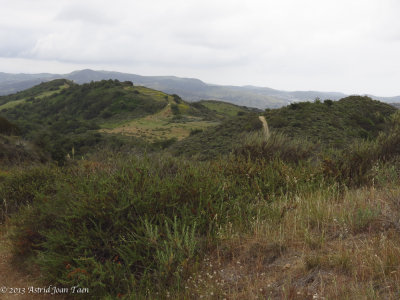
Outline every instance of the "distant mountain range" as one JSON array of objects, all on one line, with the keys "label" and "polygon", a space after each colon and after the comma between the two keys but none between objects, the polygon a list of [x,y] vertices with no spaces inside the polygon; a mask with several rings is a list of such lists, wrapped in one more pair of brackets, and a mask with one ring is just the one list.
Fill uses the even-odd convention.
[{"label": "distant mountain range", "polygon": [[[65,74],[51,74],[47,73],[33,74],[18,74],[0,73],[0,95],[6,95],[20,91],[34,86],[42,82],[62,78],[68,79],[80,84],[95,81],[111,79],[116,79],[120,81],[131,81],[136,85],[141,85],[170,94],[177,94],[187,101],[210,100],[220,100],[244,106],[260,108],[275,108],[280,107],[292,102],[303,101],[313,101],[315,98],[337,100],[347,96],[346,94],[335,92],[303,91],[283,91],[265,87],[247,86],[228,86],[211,84],[205,83],[199,79],[187,78],[183,78],[172,76],[143,76],[125,73],[105,71],[95,71],[87,69]],[[400,102],[400,96],[392,97],[383,97],[367,95],[374,99],[390,103]]]}]

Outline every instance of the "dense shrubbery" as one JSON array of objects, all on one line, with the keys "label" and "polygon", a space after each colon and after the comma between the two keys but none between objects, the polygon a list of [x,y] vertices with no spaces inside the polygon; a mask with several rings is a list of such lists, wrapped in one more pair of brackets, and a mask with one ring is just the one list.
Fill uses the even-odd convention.
[{"label": "dense shrubbery", "polygon": [[41,149],[37,147],[32,144],[25,141],[18,137],[12,137],[4,136],[0,135],[0,166],[10,166],[22,164],[27,165],[34,163],[41,162],[46,162],[50,159],[47,153],[46,153]]},{"label": "dense shrubbery", "polygon": [[[129,82],[120,82],[116,80],[106,80],[80,85],[64,80],[58,80],[42,84],[26,91],[1,98],[3,102],[22,100],[19,104],[3,110],[4,115],[17,124],[24,139],[34,142],[40,148],[50,154],[51,158],[61,164],[65,161],[67,154],[71,154],[72,148],[76,157],[84,155],[109,142],[109,135],[100,133],[99,129],[103,126],[114,126],[138,118],[154,114],[164,108],[172,100],[171,109],[174,115],[173,122],[182,122],[193,121],[193,117],[197,117],[207,121],[219,121],[226,117],[217,114],[199,103],[191,104],[184,101],[177,95],[170,96],[160,92],[142,87],[135,87]],[[127,146],[142,144],[144,142],[134,138],[130,139],[121,136],[112,138],[121,142],[126,142]],[[173,137],[146,147],[150,148],[166,148],[174,143]]]},{"label": "dense shrubbery", "polygon": [[228,119],[219,125],[191,135],[187,138],[178,143],[174,144],[170,150],[176,155],[197,156],[197,158],[202,160],[209,159],[214,159],[221,155],[225,155],[232,151],[235,145],[242,142],[242,134],[255,131],[262,129],[262,124],[259,120],[257,115],[253,113],[247,113],[247,114]]},{"label": "dense shrubbery", "polygon": [[10,122],[6,119],[0,116],[0,134],[9,135],[15,134],[13,135],[15,135],[19,133],[19,131],[20,131],[18,127]]},{"label": "dense shrubbery", "polygon": [[247,135],[242,139],[244,143],[235,149],[235,154],[247,157],[253,160],[271,160],[278,158],[286,162],[297,163],[308,160],[309,158],[313,157],[317,160],[317,152],[316,154],[317,145],[311,143],[306,140],[301,140],[290,138],[278,132],[273,132],[270,136],[266,137],[264,133],[260,132],[256,132],[251,134]]},{"label": "dense shrubbery", "polygon": [[[13,219],[17,229],[14,238],[17,254],[32,258],[39,266],[49,282],[60,285],[80,285],[90,288],[92,298],[127,296],[133,297],[163,295],[165,290],[180,289],[183,280],[198,264],[203,250],[215,241],[220,229],[228,224],[245,233],[255,216],[266,214],[277,221],[284,216],[283,211],[275,211],[267,203],[272,205],[282,197],[309,193],[335,186],[368,183],[371,177],[365,177],[376,165],[398,156],[398,130],[395,124],[391,132],[381,135],[375,143],[340,151],[322,152],[307,143],[289,140],[280,134],[274,134],[268,139],[261,135],[252,135],[243,146],[236,149],[235,154],[208,162],[197,162],[157,154],[146,156],[128,154],[120,155],[104,152],[99,156],[64,167],[61,173],[57,167],[39,167],[13,175],[0,182],[1,197],[7,200],[7,212],[3,203],[2,215],[18,212]],[[266,203],[260,212],[259,200]]]},{"label": "dense shrubbery", "polygon": [[0,197],[1,201],[0,212],[0,223],[4,222],[6,216],[18,211],[22,207],[31,205],[36,196],[42,194],[40,193],[49,194],[53,190],[56,179],[60,173],[58,169],[50,166],[37,165],[39,166],[28,167],[15,171],[9,175],[0,178]]},{"label": "dense shrubbery", "polygon": [[[269,111],[273,122],[289,123],[289,129],[302,128],[307,134],[299,134],[296,139],[272,130],[270,137],[260,133],[262,125],[256,114],[247,113],[227,120],[219,126],[199,132],[180,142],[171,139],[149,145],[137,141],[130,143],[114,136],[106,138],[93,131],[97,126],[81,117],[65,123],[62,118],[51,120],[51,126],[36,136],[38,144],[53,145],[48,150],[65,160],[66,148],[71,156],[64,166],[42,165],[0,173],[0,216],[2,221],[10,217],[15,229],[13,237],[16,255],[38,265],[48,283],[59,286],[78,286],[90,288],[90,298],[165,298],[169,291],[184,289],[184,280],[199,268],[205,251],[213,247],[227,236],[232,237],[238,232],[244,235],[263,222],[280,231],[273,247],[282,251],[281,234],[287,224],[282,221],[300,202],[299,198],[319,194],[319,206],[329,201],[337,201],[340,193],[350,187],[372,184],[389,174],[398,180],[398,172],[400,149],[400,120],[398,114],[393,115],[390,122],[384,122],[390,109],[385,106],[381,112],[374,115],[362,114],[353,120],[359,138],[360,129],[369,130],[367,140],[355,140],[338,148],[330,147],[331,143],[312,143],[305,138],[310,131],[300,118],[293,120],[279,113]],[[318,248],[325,240],[325,232],[321,233],[321,241],[315,239],[316,232],[329,221],[338,205],[334,203],[328,213],[312,203],[311,199],[306,207],[296,208],[309,217],[295,224],[305,228],[302,237],[307,243],[301,247]],[[341,102],[309,103],[296,103],[282,110],[303,113],[309,109],[316,112],[353,104],[359,100],[375,107],[376,103],[364,98],[348,98]],[[333,226],[340,227],[345,220],[354,217],[352,231],[357,232],[369,229],[379,212],[362,207],[356,207],[353,214],[342,215],[343,220],[336,220]],[[85,93],[95,86],[111,88],[125,83],[107,81],[81,86]],[[333,261],[321,262],[307,257],[305,267],[311,270],[320,266],[336,266]],[[112,151],[103,150],[76,161],[73,156],[96,149],[96,145],[108,146]],[[171,150],[175,158],[166,153],[153,153],[143,154],[146,147]],[[349,263],[336,263],[341,268],[347,270]],[[347,134],[354,138],[353,131],[345,127]],[[122,102],[116,102],[116,111]],[[54,132],[63,132],[58,137]]]},{"label": "dense shrubbery", "polygon": [[370,182],[373,176],[373,167],[382,162],[389,162],[397,159],[400,154],[400,114],[396,113],[392,117],[389,123],[391,128],[385,132],[381,132],[375,140],[364,141],[360,140],[354,142],[341,151],[333,150],[330,157],[325,158],[324,162],[325,172],[332,176],[336,176],[339,180],[348,184],[354,184],[358,185]]},{"label": "dense shrubbery", "polygon": [[166,106],[167,101],[156,101],[152,97],[141,94],[136,94],[129,90],[124,89],[123,85],[132,88],[132,86],[116,81],[103,81],[80,85],[74,85],[67,89],[62,90],[60,93],[54,94],[44,99],[38,99],[38,101],[29,102],[7,110],[6,115],[17,121],[24,117],[31,121],[37,121],[42,124],[52,123],[56,121],[66,121],[71,119],[92,120],[94,119],[99,120],[104,114],[108,117],[118,114],[127,114],[133,117],[142,116],[156,112]]},{"label": "dense shrubbery", "polygon": [[44,82],[26,90],[13,94],[5,96],[0,96],[0,105],[1,105],[8,102],[23,99],[27,99],[31,101],[37,96],[43,93],[49,92],[53,92],[59,90],[61,86],[65,85],[69,85],[71,86],[75,84],[71,81],[64,79],[57,79],[49,82]]},{"label": "dense shrubbery", "polygon": [[43,151],[37,147],[25,141],[18,136],[21,132],[19,128],[4,118],[0,117],[0,165],[8,165],[17,164],[23,162],[36,162],[40,161],[42,162],[47,161],[47,157]]},{"label": "dense shrubbery", "polygon": [[244,158],[232,156],[228,159],[199,163],[163,156],[141,157],[131,155],[119,157],[105,154],[99,160],[83,161],[77,165],[64,168],[63,175],[53,168],[34,169],[26,174],[19,173],[1,183],[8,187],[5,191],[8,204],[16,208],[7,212],[15,212],[25,200],[32,204],[23,208],[14,220],[18,228],[15,238],[18,253],[28,256],[38,252],[35,260],[41,267],[48,280],[59,284],[80,285],[91,288],[91,296],[127,294],[162,291],[165,286],[175,286],[198,259],[198,251],[207,245],[205,241],[214,239],[219,227],[227,222],[231,222],[238,226],[245,226],[254,213],[245,208],[259,197],[272,200],[277,196],[305,189],[317,189],[323,182],[323,178],[308,167],[285,164],[278,159],[253,162]]},{"label": "dense shrubbery", "polygon": [[[32,95],[34,96],[41,92],[56,90],[63,84],[69,84],[70,87],[45,97],[40,97],[8,109],[3,113],[21,127],[21,133],[25,139],[33,141],[36,145],[48,152],[54,160],[63,164],[68,153],[73,150],[78,157],[92,151],[98,146],[109,143],[110,137],[97,132],[99,124],[117,115],[118,120],[143,116],[157,112],[168,104],[164,98],[162,101],[152,96],[132,92],[133,87],[131,83],[109,80],[80,85],[76,85],[63,79],[52,82],[44,83],[31,89],[10,96],[4,97],[4,101],[11,101]],[[120,136],[119,141],[124,141],[128,145],[143,143],[135,139],[128,140]],[[11,128],[9,123],[7,129],[0,118],[0,133]]]},{"label": "dense shrubbery", "polygon": [[317,103],[305,102],[293,103],[286,107],[274,110],[267,110],[265,115],[270,127],[281,131],[290,137],[305,138],[315,142],[319,141],[330,146],[343,148],[355,138],[372,139],[376,138],[380,132],[386,128],[386,121],[397,109],[387,104],[373,100],[369,97],[351,96],[337,101],[333,101],[325,100],[324,103]]}]

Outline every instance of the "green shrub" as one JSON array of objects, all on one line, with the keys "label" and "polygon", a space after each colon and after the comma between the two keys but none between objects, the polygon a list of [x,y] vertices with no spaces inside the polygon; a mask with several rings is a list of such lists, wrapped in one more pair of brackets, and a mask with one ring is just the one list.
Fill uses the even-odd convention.
[{"label": "green shrub", "polygon": [[298,163],[306,160],[311,157],[316,156],[315,151],[316,146],[305,140],[301,140],[291,139],[280,133],[276,132],[272,132],[270,136],[266,137],[263,132],[254,132],[256,133],[247,134],[244,139],[244,143],[235,149],[235,154],[244,156],[254,160],[259,159],[273,160],[278,158],[284,161]]},{"label": "green shrub", "polygon": [[259,119],[257,114],[252,113],[248,113],[241,116],[235,116],[228,119],[219,125],[207,128],[202,132],[192,134],[188,137],[174,144],[171,148],[171,152],[175,155],[195,156],[200,160],[217,159],[219,156],[229,154],[236,146],[242,142],[243,134],[263,129],[262,128],[262,124]]},{"label": "green shrub", "polygon": [[337,150],[332,152],[324,161],[324,171],[327,176],[335,177],[338,180],[349,185],[359,185],[369,183],[374,178],[373,167],[378,163],[390,161],[397,158],[400,154],[400,117],[397,112],[392,118],[390,128],[387,132],[381,132],[375,140],[356,140],[343,150]]},{"label": "green shrub", "polygon": [[207,178],[205,169],[199,169],[194,166],[172,160],[152,162],[135,158],[128,161],[121,162],[116,171],[110,173],[109,168],[95,163],[72,169],[65,179],[54,184],[55,194],[36,194],[35,205],[27,207],[15,220],[18,228],[16,236],[16,245],[23,245],[17,251],[26,255],[35,250],[40,252],[36,259],[49,280],[62,284],[73,285],[80,284],[93,290],[94,297],[106,294],[115,295],[119,293],[134,293],[138,287],[144,290],[156,283],[158,288],[176,278],[194,255],[197,244],[194,236],[211,234],[216,225],[214,216],[224,208],[223,202],[215,205],[222,197],[218,178]]},{"label": "green shrub", "polygon": [[60,172],[54,167],[49,165],[50,166],[38,166],[30,167],[12,172],[12,173],[0,182],[0,199],[1,203],[0,210],[0,223],[4,222],[5,218],[18,211],[22,207],[32,204],[35,199],[42,193],[49,195],[53,189],[53,185]]},{"label": "green shrub", "polygon": [[[98,161],[83,161],[64,169],[64,174],[53,182],[51,190],[42,190],[36,194],[32,205],[27,206],[13,219],[16,226],[14,241],[17,253],[25,258],[33,258],[51,283],[65,286],[78,285],[90,288],[92,298],[110,297],[114,298],[119,294],[145,296],[148,290],[152,293],[179,287],[185,275],[199,258],[198,252],[215,239],[219,228],[229,222],[236,227],[247,228],[256,213],[260,213],[253,204],[256,199],[268,199],[272,201],[277,196],[300,191],[320,188],[323,179],[309,166],[290,165],[280,160],[263,160],[255,162],[243,157],[231,155],[225,159],[211,162],[197,162],[156,155],[146,157],[129,155],[117,156],[103,154]],[[266,214],[269,208],[265,206]]]},{"label": "green shrub", "polygon": [[165,149],[169,147],[176,142],[177,142],[177,138],[173,137],[168,139],[155,142],[153,144],[156,148]]},{"label": "green shrub", "polygon": [[176,104],[179,104],[183,102],[181,97],[179,95],[175,94],[172,95],[172,96]]},{"label": "green shrub", "polygon": [[0,134],[9,135],[16,135],[20,133],[20,131],[18,127],[10,122],[6,119],[0,116]]},{"label": "green shrub", "polygon": [[179,111],[179,106],[175,104],[172,104],[171,106],[171,110],[174,116],[177,116],[181,114],[180,109]]},{"label": "green shrub", "polygon": [[355,139],[375,139],[380,133],[386,129],[388,125],[386,121],[397,109],[385,103],[373,100],[369,97],[355,96],[350,96],[334,102],[330,100],[325,100],[323,106],[318,103],[304,102],[297,102],[279,109],[269,110],[264,113],[269,126],[273,129],[278,129],[289,137],[301,139],[304,138],[314,142],[321,142],[325,145],[343,149]]},{"label": "green shrub", "polygon": [[191,129],[190,134],[190,135],[194,135],[200,133],[204,132],[203,131],[203,129]]}]

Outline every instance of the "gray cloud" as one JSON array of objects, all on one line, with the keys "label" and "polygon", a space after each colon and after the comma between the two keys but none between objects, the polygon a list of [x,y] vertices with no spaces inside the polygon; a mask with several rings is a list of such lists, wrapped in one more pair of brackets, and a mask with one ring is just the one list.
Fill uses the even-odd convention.
[{"label": "gray cloud", "polygon": [[26,36],[26,38],[20,38],[25,36],[26,32],[25,30],[12,28],[2,27],[0,31],[0,41],[8,41],[6,42],[0,42],[0,57],[17,57],[24,56],[27,49],[29,49],[33,47],[35,43],[35,38],[32,36]]},{"label": "gray cloud", "polygon": [[74,3],[61,11],[55,18],[55,20],[65,21],[67,22],[76,21],[84,23],[92,23],[98,26],[112,26],[117,23],[106,11],[102,10],[97,6],[89,6],[84,3]]},{"label": "gray cloud", "polygon": [[151,75],[171,75],[197,77],[205,81],[226,84],[246,84],[261,85],[290,90],[298,89],[333,90],[351,93],[370,93],[384,95],[400,94],[397,82],[400,76],[400,62],[397,57],[400,50],[400,21],[397,15],[400,8],[400,2],[393,0],[329,0],[325,1],[311,0],[298,1],[294,0],[251,0],[247,1],[227,0],[165,0],[134,1],[124,0],[107,1],[103,0],[39,0],[35,1],[21,0],[8,1],[0,0],[0,53],[1,71],[16,72],[33,72],[43,66],[43,72],[51,70],[71,71],[78,67],[105,69]]}]

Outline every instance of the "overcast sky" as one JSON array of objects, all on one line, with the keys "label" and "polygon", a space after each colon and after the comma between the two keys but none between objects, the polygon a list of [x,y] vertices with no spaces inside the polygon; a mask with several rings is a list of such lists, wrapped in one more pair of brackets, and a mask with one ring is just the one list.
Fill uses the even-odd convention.
[{"label": "overcast sky", "polygon": [[78,0],[0,0],[0,72],[24,73],[65,73],[84,68],[125,72],[143,75],[172,75],[198,78],[208,83],[239,85],[255,85],[287,90],[315,90],[388,96],[400,95],[400,1],[396,0],[170,0]]}]

